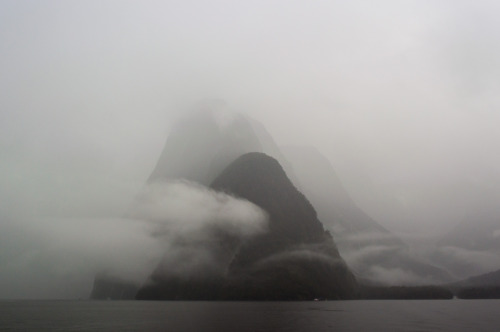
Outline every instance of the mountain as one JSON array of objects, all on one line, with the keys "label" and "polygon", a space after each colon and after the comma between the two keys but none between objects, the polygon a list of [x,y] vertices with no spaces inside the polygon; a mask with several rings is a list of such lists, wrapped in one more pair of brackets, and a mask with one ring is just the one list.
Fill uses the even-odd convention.
[{"label": "mountain", "polygon": [[228,109],[224,103],[219,101],[208,101],[199,105],[173,127],[168,137],[163,150],[155,167],[148,180],[149,183],[163,179],[177,179],[182,178],[207,185],[231,162],[244,153],[258,151],[262,151],[261,145],[250,124],[245,117]]},{"label": "mountain", "polygon": [[[345,190],[330,162],[315,149],[305,148],[279,148],[263,125],[258,121],[231,111],[223,104],[218,102],[209,102],[201,105],[176,125],[168,138],[160,158],[149,179],[149,184],[166,179],[188,179],[208,186],[224,171],[225,167],[242,155],[251,152],[263,152],[276,159],[284,169],[289,180],[305,194],[318,214],[315,219],[321,221],[332,234],[342,256],[360,279],[373,281],[384,284],[396,284],[400,285],[447,282],[453,279],[448,273],[425,260],[413,254],[407,244],[379,224],[360,209]],[[216,251],[224,254],[228,261],[239,243],[221,234],[222,244]],[[246,174],[240,181],[244,180],[252,174]],[[269,202],[275,202],[277,198],[271,198]],[[260,201],[259,206],[266,203]],[[277,226],[280,221],[274,221]]]},{"label": "mountain", "polygon": [[200,103],[173,126],[155,167],[148,180],[149,183],[164,179],[177,179],[182,178],[200,183],[208,186],[226,166],[244,153],[253,152],[263,152],[278,160],[285,169],[287,174],[294,184],[298,182],[291,165],[262,123],[254,119],[230,110],[223,102],[216,100],[208,100]]},{"label": "mountain", "polygon": [[221,236],[219,243],[225,253],[224,258],[233,257],[228,263],[223,274],[214,276],[192,275],[181,278],[169,275],[167,268],[161,266],[152,276],[150,282],[139,291],[137,298],[142,299],[266,300],[308,300],[316,298],[344,299],[354,297],[357,287],[356,280],[341,257],[329,232],[325,231],[312,206],[302,193],[296,189],[276,160],[262,153],[253,152],[243,155],[230,164],[213,182],[211,187],[248,200],[265,210],[269,216],[268,232],[250,239],[244,243],[238,244],[229,236]]},{"label": "mountain", "polygon": [[449,281],[453,279],[451,275],[428,260],[414,254],[407,244],[382,226],[365,213],[353,200],[341,182],[329,160],[313,147],[282,147],[286,159],[290,161],[302,192],[307,196],[318,213],[318,217],[332,233],[341,254],[357,276],[364,280],[378,283],[398,285],[440,283]]},{"label": "mountain", "polygon": [[500,270],[495,271],[471,277],[453,284],[464,287],[466,286],[469,287],[500,287]]}]

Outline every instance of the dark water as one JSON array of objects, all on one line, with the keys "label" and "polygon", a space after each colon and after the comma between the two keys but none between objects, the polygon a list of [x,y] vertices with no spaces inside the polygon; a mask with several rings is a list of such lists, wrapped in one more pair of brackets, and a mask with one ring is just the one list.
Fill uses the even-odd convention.
[{"label": "dark water", "polygon": [[0,331],[220,331],[362,331],[500,331],[500,300],[472,300],[394,301],[385,301],[291,302],[158,302],[122,301],[0,301]]}]

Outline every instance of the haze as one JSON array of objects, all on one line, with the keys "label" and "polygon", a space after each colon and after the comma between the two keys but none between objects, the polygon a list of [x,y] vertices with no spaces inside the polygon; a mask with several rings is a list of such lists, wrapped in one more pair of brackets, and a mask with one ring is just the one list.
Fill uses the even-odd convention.
[{"label": "haze", "polygon": [[[365,212],[391,231],[414,236],[441,235],[478,211],[495,220],[500,210],[499,131],[500,23],[497,18],[500,4],[495,1],[394,1],[253,1],[244,3],[231,1],[79,1],[1,1],[0,7],[0,269],[3,280],[16,281],[19,252],[28,260],[27,247],[50,258],[37,244],[49,233],[51,239],[60,239],[54,231],[62,220],[72,220],[60,237],[91,239],[80,233],[82,225],[95,225],[106,219],[112,226],[141,189],[154,166],[174,121],[193,103],[202,98],[220,98],[239,111],[261,121],[279,145],[315,146],[329,159],[350,195]],[[139,239],[135,223],[115,239],[121,245],[131,237],[146,243],[136,261],[158,257],[158,244],[151,239]],[[15,296],[20,288],[1,281],[0,296]],[[98,257],[97,251],[90,253],[75,257]],[[73,247],[70,240],[62,248]]]}]

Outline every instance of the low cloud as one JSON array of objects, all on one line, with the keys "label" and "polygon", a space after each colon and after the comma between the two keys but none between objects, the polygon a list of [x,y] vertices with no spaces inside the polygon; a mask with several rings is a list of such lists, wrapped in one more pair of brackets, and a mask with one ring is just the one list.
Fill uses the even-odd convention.
[{"label": "low cloud", "polygon": [[161,257],[163,249],[160,243],[149,235],[148,224],[140,221],[121,218],[35,218],[31,219],[15,218],[4,224],[0,238],[0,298],[88,298],[94,277],[98,272],[105,272],[114,275],[123,276],[124,279],[141,283],[158,262]]},{"label": "low cloud", "polygon": [[218,192],[193,182],[182,180],[164,182],[158,182],[148,185],[140,195],[130,212],[133,218],[143,219],[154,223],[152,235],[160,240],[165,247],[165,253],[157,274],[168,276],[195,276],[200,273],[207,274],[223,274],[237,247],[246,239],[267,230],[267,213],[251,202],[222,192]]},{"label": "low cloud", "polygon": [[358,245],[381,244],[397,244],[401,246],[403,243],[395,236],[390,233],[386,232],[361,232],[351,233],[352,234],[346,233],[342,234],[339,236],[337,241],[341,242],[347,245]]},{"label": "low cloud", "polygon": [[293,260],[297,260],[320,261],[325,263],[334,264],[343,264],[342,259],[332,257],[332,256],[327,253],[328,248],[327,248],[322,244],[319,245],[315,244],[310,245],[302,245],[284,252],[277,253],[263,259],[257,262],[257,265],[261,265],[272,264],[276,262],[285,261],[290,259]]},{"label": "low cloud", "polygon": [[238,198],[222,192],[218,192],[199,184],[185,180],[176,180],[174,181],[156,182],[146,186],[138,196],[129,213],[131,218],[150,221],[155,223],[157,227],[157,235],[162,234],[168,237],[179,234],[194,233],[207,228],[222,227],[227,232],[233,235],[240,236],[252,235],[264,231],[266,227],[267,215],[263,210],[254,204],[244,199]]},{"label": "low cloud", "polygon": [[441,261],[454,273],[463,278],[489,272],[500,269],[500,252],[491,250],[491,251],[472,250],[453,246],[445,246],[437,249],[435,254],[435,257]]},{"label": "low cloud", "polygon": [[264,211],[247,201],[185,181],[147,185],[132,205],[127,217],[103,218],[46,218],[15,215],[3,216],[0,238],[0,298],[88,298],[95,275],[102,272],[125,280],[143,283],[162,260],[163,268],[180,273],[194,273],[200,269],[219,268],[216,262],[221,249],[220,241],[229,237],[233,243],[240,242],[248,237],[266,230],[267,218]]},{"label": "low cloud", "polygon": [[386,285],[415,285],[436,284],[451,281],[454,277],[447,272],[438,267],[427,259],[416,254],[406,246],[377,244],[373,245],[362,246],[358,248],[353,247],[346,249],[341,253],[348,265],[355,273],[359,277],[370,280],[374,282]]},{"label": "low cloud", "polygon": [[367,266],[373,264],[375,260],[375,262],[380,260],[380,258],[389,257],[396,254],[400,249],[400,247],[395,246],[375,245],[371,245],[373,246],[368,246],[342,252],[342,257],[346,260],[347,264],[351,267],[356,271],[362,270]]},{"label": "low cloud", "polygon": [[433,284],[436,282],[431,278],[426,278],[416,274],[413,272],[400,268],[387,268],[379,266],[374,266],[369,269],[367,276],[370,279],[375,280],[385,285],[424,285]]}]

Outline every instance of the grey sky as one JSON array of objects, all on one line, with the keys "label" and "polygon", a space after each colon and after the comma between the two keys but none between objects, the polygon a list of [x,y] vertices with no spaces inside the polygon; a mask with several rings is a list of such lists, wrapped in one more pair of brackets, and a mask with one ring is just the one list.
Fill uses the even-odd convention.
[{"label": "grey sky", "polygon": [[495,214],[495,203],[500,194],[498,141],[500,53],[500,23],[497,19],[500,5],[495,1],[114,1],[1,1],[0,7],[0,196],[2,217],[23,214],[39,216],[102,216],[118,214],[149,176],[167,136],[169,126],[185,106],[203,97],[218,97],[262,122],[279,144],[314,145],[334,164],[344,184],[358,204],[382,224],[394,230],[442,231],[485,205]]}]

